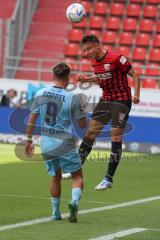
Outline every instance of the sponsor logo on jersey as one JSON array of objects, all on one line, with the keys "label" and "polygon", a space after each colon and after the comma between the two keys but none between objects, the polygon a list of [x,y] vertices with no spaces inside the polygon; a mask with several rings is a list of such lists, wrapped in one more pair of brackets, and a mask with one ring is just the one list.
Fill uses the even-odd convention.
[{"label": "sponsor logo on jersey", "polygon": [[127,60],[123,55],[120,59],[120,62],[123,64],[125,64]]},{"label": "sponsor logo on jersey", "polygon": [[109,71],[110,69],[110,64],[104,64],[104,66],[105,70]]},{"label": "sponsor logo on jersey", "polygon": [[96,74],[96,77],[101,80],[111,79],[112,77],[112,73],[110,72],[105,72],[107,73]]}]

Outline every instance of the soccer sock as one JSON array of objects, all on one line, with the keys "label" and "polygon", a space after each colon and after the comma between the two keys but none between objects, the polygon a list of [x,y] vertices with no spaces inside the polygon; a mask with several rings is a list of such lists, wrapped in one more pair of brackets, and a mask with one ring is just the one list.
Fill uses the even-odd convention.
[{"label": "soccer sock", "polygon": [[104,176],[107,178],[111,181],[112,181],[112,177],[113,177],[117,167],[121,158],[122,148],[122,142],[112,142],[111,154],[110,155],[108,166],[107,174]]},{"label": "soccer sock", "polygon": [[74,202],[75,201],[78,206],[78,204],[82,194],[82,189],[80,188],[72,188],[72,202]]},{"label": "soccer sock", "polygon": [[94,141],[95,140],[90,139],[86,137],[85,136],[79,148],[79,152],[82,163],[83,164],[91,151]]},{"label": "soccer sock", "polygon": [[53,215],[56,213],[60,213],[60,208],[59,210],[60,204],[60,198],[57,198],[51,197],[52,208],[53,210]]}]

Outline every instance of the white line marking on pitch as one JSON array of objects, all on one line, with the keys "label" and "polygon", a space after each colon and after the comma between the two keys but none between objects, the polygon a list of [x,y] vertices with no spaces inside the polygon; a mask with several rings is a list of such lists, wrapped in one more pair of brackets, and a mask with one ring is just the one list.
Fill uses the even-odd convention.
[{"label": "white line marking on pitch", "polygon": [[[131,206],[139,204],[141,204],[157,200],[160,200],[160,196],[154,196],[156,197],[151,197],[143,199],[132,201],[122,203],[108,206],[97,208],[89,209],[87,210],[83,210],[79,211],[79,214],[84,214],[94,212],[98,212],[102,211],[107,210],[118,208],[124,207]],[[49,217],[45,217],[47,218],[42,218],[28,221],[22,222],[21,223],[5,225],[0,227],[0,231],[4,231],[10,229],[17,228],[21,227],[28,226],[36,224],[43,223],[50,221],[52,219]],[[64,218],[68,216],[68,213],[64,213],[66,214],[62,214],[62,218]]]},{"label": "white line marking on pitch", "polygon": [[133,234],[142,232],[148,229],[145,228],[133,228],[131,229],[120,231],[116,233],[111,234],[104,236],[99,237],[97,238],[93,238],[89,240],[115,240],[113,239],[118,238],[126,236]]},{"label": "white line marking on pitch", "polygon": [[[45,200],[49,200],[52,198],[47,197],[37,196],[23,195],[9,194],[2,194],[4,193],[0,194],[0,197],[11,197],[20,198],[24,198],[39,199]],[[96,204],[98,203],[103,204],[107,204],[107,203],[109,204],[110,202],[93,201],[87,201],[81,200],[81,202],[96,203]],[[62,201],[70,201],[70,199],[63,199],[61,198]]]}]

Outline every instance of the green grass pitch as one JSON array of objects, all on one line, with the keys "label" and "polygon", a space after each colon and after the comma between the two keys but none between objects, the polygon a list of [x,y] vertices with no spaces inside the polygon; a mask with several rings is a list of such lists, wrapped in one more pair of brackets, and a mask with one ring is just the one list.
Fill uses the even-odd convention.
[{"label": "green grass pitch", "polygon": [[[79,214],[77,223],[69,223],[67,217],[60,221],[54,222],[52,221],[35,225],[21,227],[4,231],[0,231],[0,240],[52,240],[56,239],[67,240],[81,240],[94,238],[133,228],[146,228],[149,230],[119,238],[121,240],[160,240],[160,199],[146,203],[94,212]],[[51,215],[51,209],[49,191],[49,178],[45,169],[43,161],[23,161],[18,159],[15,155],[15,145],[0,144],[0,228],[5,225],[9,225],[41,218],[48,217]],[[96,191],[94,188],[104,175],[106,167],[105,152],[93,151],[89,159],[85,164],[83,168],[85,185],[83,195],[79,206],[79,210],[85,210],[103,207],[150,197],[160,196],[160,155],[125,154],[117,170],[114,180],[114,185],[112,189],[103,191]],[[63,180],[62,185],[61,213],[68,213],[68,206],[71,196],[71,181]],[[156,231],[150,230],[155,228]]]}]

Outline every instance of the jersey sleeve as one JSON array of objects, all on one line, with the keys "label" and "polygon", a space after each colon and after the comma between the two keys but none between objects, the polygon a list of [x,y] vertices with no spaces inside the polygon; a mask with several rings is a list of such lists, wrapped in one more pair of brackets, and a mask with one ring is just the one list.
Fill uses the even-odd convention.
[{"label": "jersey sleeve", "polygon": [[132,66],[128,60],[127,59],[127,58],[122,55],[119,55],[119,56],[116,61],[117,61],[117,65],[121,72],[126,73],[130,72],[129,71],[132,67]]},{"label": "jersey sleeve", "polygon": [[72,114],[72,118],[79,119],[80,119],[85,117],[84,104],[80,94],[76,95],[74,95],[72,99],[72,107],[71,105],[72,111],[71,109]]},{"label": "jersey sleeve", "polygon": [[31,105],[30,110],[31,113],[35,113],[39,114],[40,112],[40,101],[39,101],[41,97],[42,96],[40,96],[37,94],[36,94]]}]

